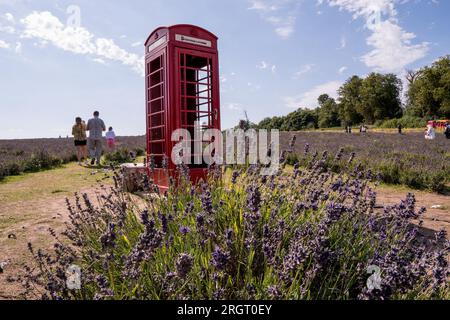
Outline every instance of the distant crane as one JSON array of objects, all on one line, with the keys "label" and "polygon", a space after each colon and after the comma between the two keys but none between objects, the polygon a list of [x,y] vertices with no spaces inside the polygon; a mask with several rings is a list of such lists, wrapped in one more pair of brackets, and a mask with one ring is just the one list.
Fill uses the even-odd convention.
[{"label": "distant crane", "polygon": [[250,122],[247,111],[245,110],[244,109],[244,114],[246,119],[247,125],[250,126]]},{"label": "distant crane", "polygon": [[243,130],[249,130],[250,128],[250,124],[251,124],[246,110],[244,110],[245,120],[240,120],[239,124],[239,128]]}]

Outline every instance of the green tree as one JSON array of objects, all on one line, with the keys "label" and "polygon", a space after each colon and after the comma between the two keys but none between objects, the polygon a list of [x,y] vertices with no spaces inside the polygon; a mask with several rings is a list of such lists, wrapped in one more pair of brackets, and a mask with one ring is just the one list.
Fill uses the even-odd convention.
[{"label": "green tree", "polygon": [[347,80],[338,90],[339,98],[338,96],[339,108],[339,117],[343,125],[351,125],[356,124],[361,122],[363,118],[357,111],[358,106],[360,103],[360,92],[363,80],[359,77],[355,75]]},{"label": "green tree", "polygon": [[360,94],[360,98],[356,106],[356,110],[364,119],[366,123],[372,124],[378,120],[384,120],[402,117],[403,112],[401,104],[400,94],[402,89],[402,82],[395,74],[386,74],[372,73],[362,81],[359,92]]},{"label": "green tree", "polygon": [[270,117],[263,119],[257,126],[258,129],[267,129],[265,130],[277,129],[279,130],[283,124],[285,120],[285,117],[278,117],[277,116],[270,118]]},{"label": "green tree", "polygon": [[339,108],[335,100],[327,94],[322,94],[318,99],[319,104],[318,113],[318,126],[321,128],[327,128],[340,126],[341,122],[339,116]]},{"label": "green tree", "polygon": [[434,62],[431,66],[422,68],[418,73],[414,81],[410,83],[407,95],[408,99],[407,109],[407,113],[413,116],[425,118],[429,118],[433,117],[442,118],[450,117],[450,54]]},{"label": "green tree", "polygon": [[283,131],[297,131],[305,129],[313,129],[317,127],[317,121],[318,119],[316,110],[310,110],[301,108],[296,111],[291,113],[286,116],[282,125],[280,129]]}]

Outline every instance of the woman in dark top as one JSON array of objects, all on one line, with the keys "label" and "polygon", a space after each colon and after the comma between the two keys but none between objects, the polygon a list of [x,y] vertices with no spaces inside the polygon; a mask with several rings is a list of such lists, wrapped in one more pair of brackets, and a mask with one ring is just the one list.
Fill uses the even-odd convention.
[{"label": "woman in dark top", "polygon": [[72,134],[74,137],[74,143],[77,150],[77,154],[78,164],[82,164],[81,163],[83,159],[87,159],[88,154],[87,149],[87,145],[86,126],[85,122],[79,117],[76,117],[76,122],[72,129]]}]

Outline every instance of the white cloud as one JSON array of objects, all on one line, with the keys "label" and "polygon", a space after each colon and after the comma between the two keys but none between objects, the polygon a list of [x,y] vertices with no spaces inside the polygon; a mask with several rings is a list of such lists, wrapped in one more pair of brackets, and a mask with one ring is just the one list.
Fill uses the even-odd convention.
[{"label": "white cloud", "polygon": [[15,21],[14,16],[10,13],[0,14],[0,32],[6,33],[9,34],[13,34],[15,33],[15,29],[14,27]]},{"label": "white cloud", "polygon": [[0,32],[3,32],[9,34],[14,34],[15,32],[15,28],[11,26],[0,26]]},{"label": "white cloud", "polygon": [[2,40],[0,40],[0,49],[8,49],[10,48],[10,44]]},{"label": "white cloud", "polygon": [[257,66],[258,69],[262,69],[263,70],[268,68],[268,64],[264,61],[260,61],[262,62],[258,65]]},{"label": "white cloud", "polygon": [[353,14],[353,18],[356,19],[363,16],[366,20],[374,16],[374,14],[387,15],[390,17],[396,16],[395,5],[396,0],[328,0],[328,3],[332,6],[337,6],[340,10],[344,10],[348,11]]},{"label": "white cloud", "polygon": [[262,18],[267,22],[271,24],[274,28],[275,33],[282,39],[287,39],[293,34],[295,27],[296,20],[295,11],[290,8],[291,4],[295,4],[296,1],[290,0],[249,0],[251,6],[247,9],[253,10],[259,13]]},{"label": "white cloud", "polygon": [[261,88],[261,86],[257,84],[251,83],[253,82],[248,82],[247,85],[250,89],[252,91],[259,91]]},{"label": "white cloud", "polygon": [[22,38],[32,38],[51,43],[55,46],[63,50],[72,52],[78,54],[94,54],[96,50],[95,44],[92,42],[94,35],[84,28],[65,27],[58,18],[54,16],[49,12],[34,12],[20,21],[24,25],[24,29],[21,35]]},{"label": "white cloud", "polygon": [[310,72],[315,66],[314,64],[306,64],[301,67],[299,71],[295,72],[293,79],[298,80],[303,75]]},{"label": "white cloud", "polygon": [[346,48],[347,42],[346,38],[347,37],[343,36],[341,38],[340,48],[338,49],[342,49]]},{"label": "white cloud", "polygon": [[[407,32],[400,27],[396,18],[397,14],[395,6],[401,0],[328,0],[329,5],[337,7],[341,10],[345,10],[349,12],[353,15],[353,19],[362,18],[365,20],[365,27],[373,33],[367,39],[367,44],[374,49],[361,58],[366,65],[376,71],[385,72],[399,72],[408,65],[426,56],[429,49],[429,43],[425,42],[418,44],[412,44],[411,41],[416,37],[414,33]],[[408,1],[404,0],[401,3]]]},{"label": "white cloud", "polygon": [[266,12],[273,11],[277,10],[277,7],[274,5],[269,5],[266,1],[262,0],[250,0],[251,6],[250,8],[249,6],[249,10],[253,10],[262,11]]},{"label": "white cloud", "polygon": [[137,47],[142,45],[142,42],[138,41],[139,42],[135,42],[130,45],[133,47]]},{"label": "white cloud", "polygon": [[93,61],[100,64],[105,65],[107,64],[106,61],[100,58],[95,58],[91,60]]},{"label": "white cloud", "polygon": [[308,91],[296,96],[288,97],[284,98],[285,105],[290,108],[294,108],[296,109],[301,107],[304,108],[314,108],[318,106],[318,102],[317,100],[320,95],[324,94],[328,94],[330,97],[337,98],[337,91],[342,84],[341,82],[337,81],[334,81],[326,83],[317,86]]},{"label": "white cloud", "polygon": [[129,66],[135,71],[144,76],[144,58],[137,55],[129,53],[115,44],[113,40],[109,39],[102,38],[98,38],[96,41],[97,50],[96,54],[99,56],[104,58],[121,62],[125,65]]},{"label": "white cloud", "polygon": [[144,59],[135,54],[130,53],[116,45],[112,39],[101,38],[97,38],[89,31],[82,27],[67,27],[56,17],[49,12],[34,12],[20,21],[24,28],[21,34],[21,38],[38,40],[41,46],[45,46],[49,43],[60,49],[77,54],[88,55],[95,59],[106,59],[120,62],[141,75],[144,75]]},{"label": "white cloud", "polygon": [[17,42],[15,48],[15,53],[20,54],[22,53],[22,44],[21,42]]},{"label": "white cloud", "polygon": [[242,107],[240,103],[229,103],[226,105],[227,109],[234,111],[241,111],[242,109]]},{"label": "white cloud", "polygon": [[269,70],[273,73],[276,73],[277,69],[277,66],[275,65],[270,64],[264,61],[261,61],[260,64],[259,64],[255,67],[262,70]]},{"label": "white cloud", "polygon": [[339,74],[343,74],[348,68],[345,66],[342,67],[338,70]]},{"label": "white cloud", "polygon": [[16,23],[15,22],[14,16],[10,13],[5,13],[4,16],[5,20],[12,23]]},{"label": "white cloud", "polygon": [[425,42],[415,45],[411,44],[411,40],[415,38],[415,34],[406,32],[400,27],[390,21],[382,21],[376,30],[367,40],[367,44],[375,48],[373,50],[362,57],[362,61],[368,66],[378,71],[387,72],[399,72],[408,65],[426,56],[429,49],[429,44]]}]

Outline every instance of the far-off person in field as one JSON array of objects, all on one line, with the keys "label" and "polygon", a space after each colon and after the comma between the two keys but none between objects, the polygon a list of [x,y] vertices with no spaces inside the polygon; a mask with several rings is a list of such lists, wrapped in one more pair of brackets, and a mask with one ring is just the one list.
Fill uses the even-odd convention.
[{"label": "far-off person in field", "polygon": [[114,150],[116,141],[116,136],[114,131],[112,127],[109,127],[108,131],[107,131],[105,136],[107,141],[107,145],[109,149],[110,150]]},{"label": "far-off person in field", "polygon": [[450,139],[450,123],[448,122],[447,122],[444,129],[444,134],[447,139]]},{"label": "far-off person in field", "polygon": [[428,140],[434,140],[436,137],[436,133],[434,124],[429,124],[427,127],[427,129],[425,135],[425,139]]},{"label": "far-off person in field", "polygon": [[99,166],[100,164],[103,147],[102,142],[103,136],[103,132],[106,131],[106,127],[104,121],[99,118],[99,112],[95,110],[94,117],[88,121],[87,127],[87,131],[89,131],[89,145],[90,155],[92,159],[91,161],[91,165],[94,165],[95,161]]},{"label": "far-off person in field", "polygon": [[85,122],[79,117],[77,117],[75,121],[76,121],[75,125],[72,128],[72,134],[74,138],[74,142],[77,152],[77,156],[78,164],[81,164],[82,160],[85,159],[87,160],[88,155],[87,148],[86,126]]}]

